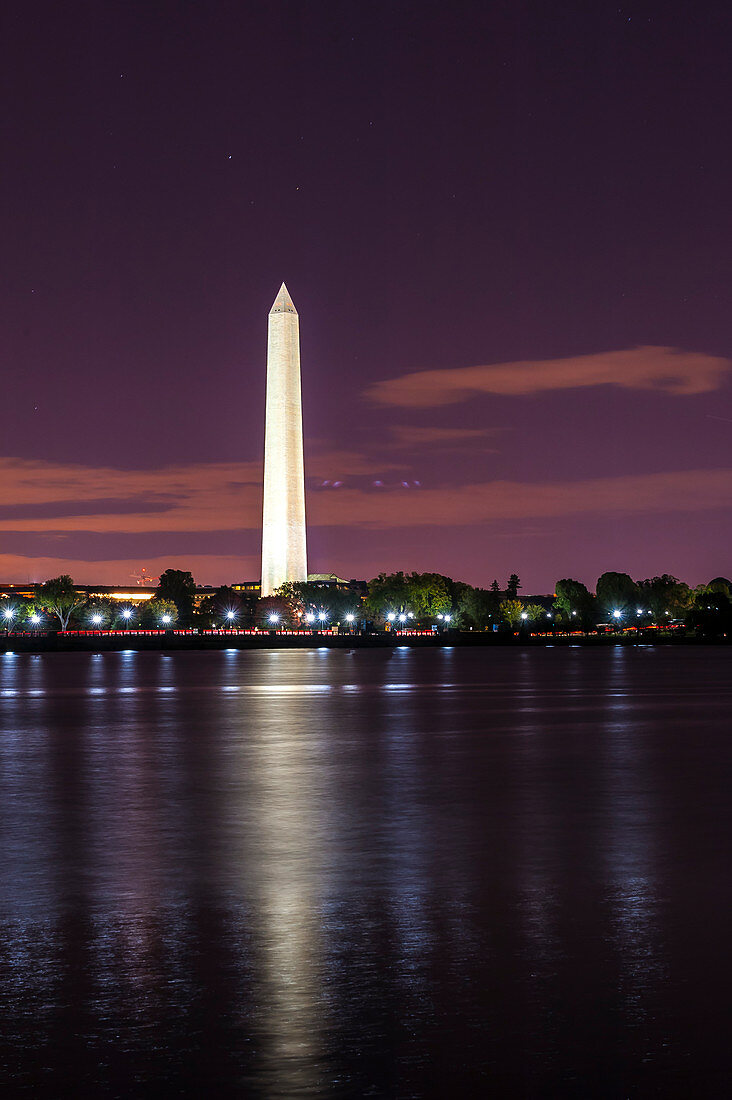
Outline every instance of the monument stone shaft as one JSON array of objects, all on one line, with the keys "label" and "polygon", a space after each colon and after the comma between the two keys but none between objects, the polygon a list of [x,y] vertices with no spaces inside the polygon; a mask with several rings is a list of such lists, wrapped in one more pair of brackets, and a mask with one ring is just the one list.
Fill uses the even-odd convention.
[{"label": "monument stone shaft", "polygon": [[299,337],[299,317],[284,282],[269,313],[267,364],[261,594],[270,595],[285,581],[307,581],[306,533]]}]

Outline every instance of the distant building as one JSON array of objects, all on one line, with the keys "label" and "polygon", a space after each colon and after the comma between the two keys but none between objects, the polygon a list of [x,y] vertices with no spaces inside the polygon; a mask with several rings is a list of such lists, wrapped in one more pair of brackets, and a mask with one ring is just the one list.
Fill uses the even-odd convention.
[{"label": "distant building", "polygon": [[35,595],[35,584],[5,584],[0,586],[0,598],[8,598],[12,597],[23,598],[33,598]]},{"label": "distant building", "polygon": [[98,585],[94,586],[81,586],[75,585],[75,589],[81,593],[85,593],[89,599],[105,598],[131,604],[140,604],[152,599],[156,595],[157,589],[152,586],[131,586],[123,587]]},{"label": "distant building", "polygon": [[368,581],[352,579],[347,581],[333,573],[325,574],[310,574],[308,577],[308,583],[319,587],[351,591],[361,599],[365,599],[368,594]]},{"label": "distant building", "polygon": [[[158,590],[154,587],[131,586],[85,585],[74,585],[74,591],[90,600],[97,599],[111,599],[133,605],[138,605],[153,598]],[[0,588],[0,598],[10,598],[14,597],[31,599],[35,598],[35,584],[2,584]]]},{"label": "distant building", "polygon": [[307,578],[307,582],[321,587],[342,588],[348,588],[348,582],[334,574],[309,574]]}]

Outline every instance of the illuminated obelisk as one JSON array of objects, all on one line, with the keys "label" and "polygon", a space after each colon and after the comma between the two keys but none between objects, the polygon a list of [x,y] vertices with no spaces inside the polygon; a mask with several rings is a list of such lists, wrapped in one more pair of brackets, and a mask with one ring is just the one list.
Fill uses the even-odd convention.
[{"label": "illuminated obelisk", "polygon": [[284,282],[269,313],[267,365],[261,593],[269,596],[286,581],[307,581],[307,573],[303,446],[298,314]]}]

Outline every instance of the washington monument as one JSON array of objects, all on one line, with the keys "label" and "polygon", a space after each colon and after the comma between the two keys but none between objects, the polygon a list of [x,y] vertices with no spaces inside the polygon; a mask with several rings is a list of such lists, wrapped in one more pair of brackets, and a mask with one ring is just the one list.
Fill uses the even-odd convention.
[{"label": "washington monument", "polygon": [[305,504],[299,338],[299,317],[284,282],[269,312],[268,328],[262,553],[261,595],[267,597],[286,581],[307,581]]}]

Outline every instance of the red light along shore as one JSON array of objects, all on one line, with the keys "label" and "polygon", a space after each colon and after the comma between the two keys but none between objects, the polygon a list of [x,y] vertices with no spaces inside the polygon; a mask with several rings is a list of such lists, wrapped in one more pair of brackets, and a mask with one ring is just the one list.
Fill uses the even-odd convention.
[{"label": "red light along shore", "polygon": [[301,649],[324,648],[345,650],[406,647],[421,648],[519,646],[568,646],[593,647],[613,645],[634,646],[718,644],[727,645],[731,639],[726,635],[716,638],[691,637],[681,632],[639,631],[597,634],[560,633],[536,635],[466,631],[420,631],[357,633],[339,633],[335,630],[309,631],[209,630],[176,629],[168,630],[33,632],[0,632],[0,652],[17,653],[91,652],[133,650],[164,650],[173,651],[239,649]]}]

